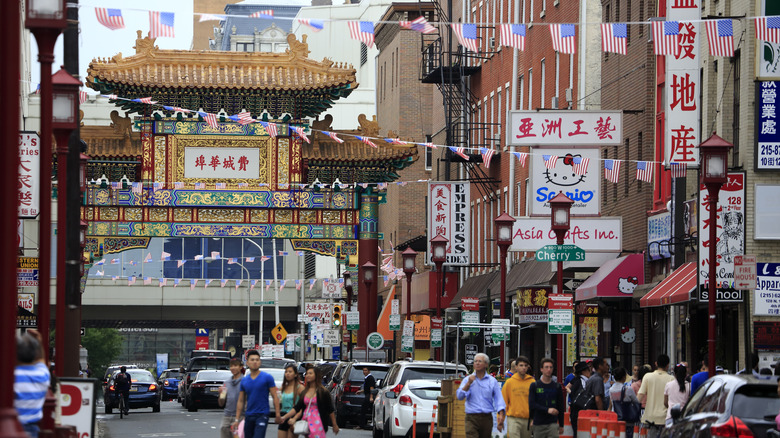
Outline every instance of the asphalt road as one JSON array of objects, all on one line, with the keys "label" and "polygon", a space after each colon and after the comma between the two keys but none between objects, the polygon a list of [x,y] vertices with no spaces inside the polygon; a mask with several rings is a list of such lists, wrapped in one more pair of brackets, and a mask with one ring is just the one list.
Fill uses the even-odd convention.
[{"label": "asphalt road", "polygon": [[[197,412],[190,413],[175,401],[167,401],[162,404],[160,413],[153,413],[151,408],[145,409],[132,409],[129,415],[120,420],[118,413],[112,414],[104,414],[102,403],[97,407],[96,430],[97,438],[154,438],[177,437],[200,438],[219,438],[219,429],[224,412],[220,409],[201,409]],[[338,435],[339,438],[367,438],[371,436],[371,430],[355,430],[351,428],[342,429]],[[268,426],[266,438],[277,438],[277,427],[274,423]],[[331,437],[336,436],[330,428],[327,436]]]}]

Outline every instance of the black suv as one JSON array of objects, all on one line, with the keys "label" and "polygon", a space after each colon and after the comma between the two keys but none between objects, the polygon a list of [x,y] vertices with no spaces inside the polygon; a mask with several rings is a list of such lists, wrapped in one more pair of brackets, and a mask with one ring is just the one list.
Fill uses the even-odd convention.
[{"label": "black suv", "polygon": [[363,374],[363,368],[367,366],[371,374],[377,382],[384,379],[390,367],[389,364],[366,362],[354,362],[348,364],[336,387],[331,391],[331,395],[336,413],[337,424],[341,427],[345,426],[348,419],[355,423],[359,423],[362,406],[365,399],[365,393],[357,393],[362,387],[365,378]]}]

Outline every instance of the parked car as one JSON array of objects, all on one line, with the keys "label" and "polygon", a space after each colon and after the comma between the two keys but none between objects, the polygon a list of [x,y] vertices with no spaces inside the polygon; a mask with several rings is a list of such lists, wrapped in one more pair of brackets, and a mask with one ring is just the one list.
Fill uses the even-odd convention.
[{"label": "parked car", "polygon": [[229,366],[230,358],[215,356],[205,356],[203,357],[195,357],[189,360],[185,367],[185,371],[182,377],[182,387],[179,393],[180,400],[183,406],[186,407],[186,396],[189,392],[189,387],[195,378],[197,373],[198,372],[204,370],[220,370],[229,371]]},{"label": "parked car", "polygon": [[337,424],[341,427],[345,427],[348,421],[354,424],[359,424],[359,420],[361,413],[362,405],[365,399],[365,394],[357,392],[361,389],[364,382],[363,368],[367,366],[373,377],[378,381],[384,378],[390,368],[389,364],[366,362],[350,362],[347,366],[340,381],[335,388],[331,391],[331,395],[336,413]]},{"label": "parked car", "polygon": [[413,416],[413,405],[417,405],[417,429],[418,435],[428,436],[433,410],[441,391],[441,380],[412,379],[406,381],[397,395],[392,390],[384,393],[391,398],[396,397],[396,402],[380,412],[385,418],[374,418],[374,424],[378,423],[383,425],[382,429],[374,428],[374,436],[382,435],[383,429],[389,427],[388,431],[390,437],[405,436],[411,436]]},{"label": "parked car", "polygon": [[130,364],[128,365],[112,365],[107,368],[105,373],[103,377],[102,384],[105,393],[108,382],[112,375],[119,370],[124,366],[128,369],[138,369],[137,365]]},{"label": "parked car", "polygon": [[291,365],[295,366],[296,362],[292,359],[276,358],[261,358],[261,368],[266,369],[275,368],[280,369],[284,369],[287,365]]},{"label": "parked car", "polygon": [[336,361],[324,361],[317,364],[316,367],[320,372],[322,376],[322,383],[327,389],[332,379],[333,373],[340,362]]},{"label": "parked car", "polygon": [[723,375],[714,376],[703,384],[689,400],[684,407],[673,407],[672,411],[673,425],[661,431],[661,437],[711,438],[720,437],[747,437],[766,438],[768,429],[775,429],[774,419],[780,410],[780,399],[777,392],[777,378],[770,376],[766,379],[757,378],[751,375]]},{"label": "parked car", "polygon": [[350,362],[342,361],[337,363],[331,374],[330,379],[324,384],[327,390],[332,392],[344,376],[344,372],[347,368]]},{"label": "parked car", "polygon": [[[373,415],[373,437],[403,435],[400,431],[405,425],[408,432],[408,425],[412,423],[403,415],[395,416],[400,412],[405,412],[395,406],[409,401],[405,398],[401,400],[402,393],[408,382],[417,380],[432,381],[439,381],[445,377],[464,376],[468,373],[466,365],[433,361],[416,361],[402,360],[394,363],[390,368],[386,376],[378,385],[377,394],[374,398]],[[429,393],[425,390],[421,390],[420,395],[407,392],[403,394],[411,398],[414,394],[418,399]],[[420,416],[420,404],[418,404],[418,419],[423,422],[432,415],[429,410],[427,416]],[[420,428],[418,421],[418,432]]]},{"label": "parked car", "polygon": [[222,357],[230,359],[232,357],[230,351],[224,350],[213,350],[203,349],[201,350],[191,350],[190,355],[190,359],[197,357]]},{"label": "parked car", "polygon": [[[159,397],[160,387],[158,386],[154,377],[149,371],[141,369],[126,369],[131,378],[131,387],[129,391],[129,398],[128,409],[134,409],[147,408],[151,407],[153,412],[160,412],[160,402]],[[111,414],[119,405],[118,394],[115,390],[114,379],[119,370],[116,370],[110,377],[107,383],[107,388],[104,394],[104,398],[105,414]]]},{"label": "parked car", "polygon": [[189,386],[189,389],[185,398],[185,406],[189,412],[196,412],[199,408],[210,407],[218,407],[219,389],[227,379],[231,378],[232,375],[230,371],[222,370],[203,370],[197,372],[192,382]]},{"label": "parked car", "polygon": [[157,379],[158,386],[161,387],[160,396],[161,401],[171,400],[178,398],[178,386],[182,376],[183,375],[178,368],[173,368],[164,370]]}]

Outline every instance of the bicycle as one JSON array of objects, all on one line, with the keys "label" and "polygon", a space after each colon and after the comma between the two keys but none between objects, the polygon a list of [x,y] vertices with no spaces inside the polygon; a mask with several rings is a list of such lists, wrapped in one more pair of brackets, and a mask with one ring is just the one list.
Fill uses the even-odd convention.
[{"label": "bicycle", "polygon": [[122,392],[117,390],[116,394],[117,394],[119,399],[118,402],[118,406],[120,417],[120,419],[122,419],[125,413],[125,397],[124,397]]}]

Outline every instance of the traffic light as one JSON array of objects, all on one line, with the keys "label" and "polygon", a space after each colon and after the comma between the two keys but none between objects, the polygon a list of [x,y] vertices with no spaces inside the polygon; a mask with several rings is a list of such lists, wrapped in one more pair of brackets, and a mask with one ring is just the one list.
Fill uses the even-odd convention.
[{"label": "traffic light", "polygon": [[342,323],[342,307],[344,307],[340,304],[334,304],[333,309],[333,316],[332,320],[333,322],[333,326],[338,327],[340,327]]}]

